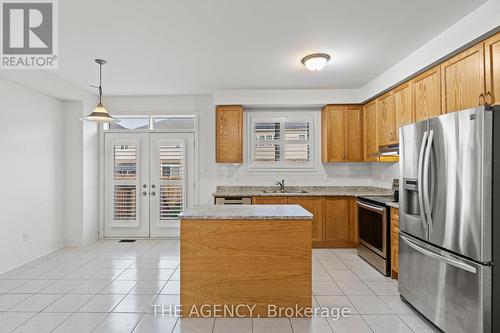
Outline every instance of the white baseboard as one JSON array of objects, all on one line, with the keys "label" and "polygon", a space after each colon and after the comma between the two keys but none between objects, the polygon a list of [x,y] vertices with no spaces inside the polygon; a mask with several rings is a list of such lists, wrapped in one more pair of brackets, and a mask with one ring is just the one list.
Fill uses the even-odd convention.
[{"label": "white baseboard", "polygon": [[37,252],[37,254],[29,256],[26,256],[18,260],[17,261],[16,259],[17,263],[9,263],[0,268],[0,274],[2,274],[6,272],[21,266],[27,263],[44,256],[64,247],[64,245],[60,244]]}]

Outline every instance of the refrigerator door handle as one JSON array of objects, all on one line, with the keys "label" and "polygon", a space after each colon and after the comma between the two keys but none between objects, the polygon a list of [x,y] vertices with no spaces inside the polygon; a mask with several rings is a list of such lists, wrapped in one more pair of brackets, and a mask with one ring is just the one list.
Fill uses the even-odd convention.
[{"label": "refrigerator door handle", "polygon": [[430,155],[432,148],[434,132],[435,131],[431,130],[429,132],[426,148],[425,151],[425,155],[423,165],[423,179],[422,183],[423,199],[424,213],[426,217],[426,221],[428,226],[432,229],[432,220],[430,203],[429,192],[429,173]]},{"label": "refrigerator door handle", "polygon": [[477,273],[477,269],[474,267],[458,260],[452,259],[433,252],[429,250],[425,249],[411,241],[411,240],[401,234],[400,233],[400,238],[409,246],[418,252],[422,254],[433,258],[446,263],[455,267],[475,274]]},{"label": "refrigerator door handle", "polygon": [[427,228],[427,224],[423,203],[423,198],[422,177],[423,161],[426,143],[427,141],[428,132],[426,131],[425,130],[422,140],[420,149],[417,170],[418,168],[417,175],[417,186],[419,206],[420,214],[424,223],[424,227]]}]

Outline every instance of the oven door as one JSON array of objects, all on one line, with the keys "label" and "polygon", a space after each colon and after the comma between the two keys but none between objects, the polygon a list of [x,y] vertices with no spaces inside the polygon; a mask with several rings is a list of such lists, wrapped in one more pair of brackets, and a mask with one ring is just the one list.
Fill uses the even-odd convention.
[{"label": "oven door", "polygon": [[358,233],[359,231],[358,241],[382,257],[387,258],[387,212],[387,208],[385,207],[374,205],[357,200],[358,218]]}]

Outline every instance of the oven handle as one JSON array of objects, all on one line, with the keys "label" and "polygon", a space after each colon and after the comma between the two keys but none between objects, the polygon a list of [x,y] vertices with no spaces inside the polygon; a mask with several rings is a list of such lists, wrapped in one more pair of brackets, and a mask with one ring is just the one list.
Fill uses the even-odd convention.
[{"label": "oven handle", "polygon": [[409,246],[418,252],[422,254],[433,258],[451,265],[463,270],[476,274],[478,270],[474,267],[465,263],[449,258],[433,252],[422,247],[412,242],[411,240],[400,234],[399,237]]},{"label": "oven handle", "polygon": [[385,210],[385,207],[381,207],[367,204],[363,202],[359,201],[357,201],[357,205],[360,207],[365,208],[369,210],[383,214]]}]

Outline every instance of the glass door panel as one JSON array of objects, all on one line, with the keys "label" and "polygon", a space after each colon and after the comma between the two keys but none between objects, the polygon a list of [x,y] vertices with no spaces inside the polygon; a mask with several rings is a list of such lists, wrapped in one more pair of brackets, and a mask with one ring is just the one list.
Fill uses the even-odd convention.
[{"label": "glass door panel", "polygon": [[111,133],[106,135],[105,142],[105,237],[149,237],[149,224],[148,179],[148,165],[149,145],[148,134],[133,134]]}]

